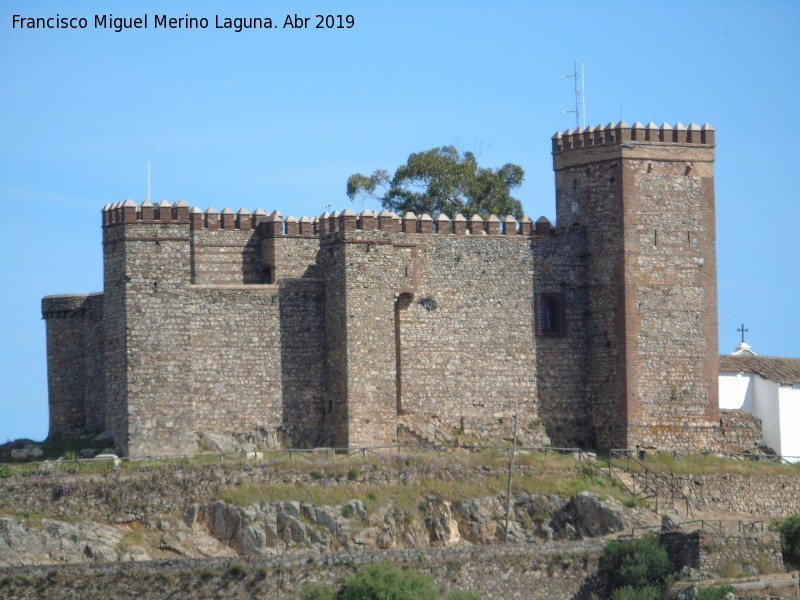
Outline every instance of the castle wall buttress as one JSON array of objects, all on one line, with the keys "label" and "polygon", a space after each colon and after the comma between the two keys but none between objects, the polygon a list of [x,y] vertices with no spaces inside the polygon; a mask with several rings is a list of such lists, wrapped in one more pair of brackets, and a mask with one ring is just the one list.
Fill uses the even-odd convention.
[{"label": "castle wall buttress", "polygon": [[590,372],[587,394],[600,447],[712,447],[713,429],[718,424],[715,236],[713,187],[714,131],[709,127],[628,126],[622,122],[616,126],[559,135],[554,138],[558,223],[578,223],[587,225],[587,278],[590,318],[588,323]]}]

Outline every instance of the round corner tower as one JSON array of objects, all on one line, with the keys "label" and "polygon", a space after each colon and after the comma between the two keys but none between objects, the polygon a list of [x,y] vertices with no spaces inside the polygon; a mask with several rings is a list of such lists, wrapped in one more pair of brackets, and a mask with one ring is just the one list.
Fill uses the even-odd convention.
[{"label": "round corner tower", "polygon": [[558,225],[586,225],[589,358],[590,370],[586,394],[598,445],[605,448],[657,447],[662,448],[707,448],[713,444],[714,427],[719,425],[717,313],[714,187],[713,174],[715,132],[711,126],[628,125],[621,123],[555,134],[553,147]]}]

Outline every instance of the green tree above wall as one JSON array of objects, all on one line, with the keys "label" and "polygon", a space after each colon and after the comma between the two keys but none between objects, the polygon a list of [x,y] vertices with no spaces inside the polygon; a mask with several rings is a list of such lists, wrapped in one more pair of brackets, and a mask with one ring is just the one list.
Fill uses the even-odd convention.
[{"label": "green tree above wall", "polygon": [[419,216],[424,213],[434,216],[443,213],[450,217],[459,212],[468,218],[476,214],[484,218],[490,215],[503,216],[511,214],[518,220],[523,216],[521,202],[511,196],[511,190],[521,185],[524,179],[524,170],[516,164],[508,163],[497,169],[480,167],[474,154],[468,151],[461,154],[454,146],[446,146],[411,154],[406,164],[399,166],[392,177],[387,170],[376,170],[370,177],[359,173],[349,176],[347,183],[347,193],[351,200],[367,197],[379,200],[383,207],[401,214],[412,212]]}]

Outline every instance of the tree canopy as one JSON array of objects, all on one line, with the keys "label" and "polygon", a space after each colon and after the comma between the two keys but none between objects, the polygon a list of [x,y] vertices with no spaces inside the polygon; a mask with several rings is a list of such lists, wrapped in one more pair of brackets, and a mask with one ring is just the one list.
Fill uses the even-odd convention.
[{"label": "tree canopy", "polygon": [[412,212],[418,215],[426,213],[434,217],[441,213],[451,217],[459,212],[468,218],[476,214],[484,218],[492,214],[502,216],[512,214],[517,220],[523,216],[521,202],[511,196],[510,192],[524,181],[524,170],[516,164],[508,163],[497,169],[479,167],[474,153],[466,151],[462,154],[452,145],[410,154],[406,164],[399,166],[392,177],[387,170],[376,170],[370,177],[359,173],[349,176],[347,183],[347,193],[351,200],[361,197],[369,197],[379,200],[383,207],[401,214]]}]

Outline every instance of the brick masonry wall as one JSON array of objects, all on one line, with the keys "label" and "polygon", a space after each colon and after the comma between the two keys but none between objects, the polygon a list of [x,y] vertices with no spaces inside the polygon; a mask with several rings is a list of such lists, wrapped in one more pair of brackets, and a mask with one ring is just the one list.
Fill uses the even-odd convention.
[{"label": "brick masonry wall", "polygon": [[48,384],[50,409],[49,435],[72,435],[103,428],[105,413],[103,294],[79,295],[49,296],[42,300],[42,313],[46,321],[47,335]]}]

